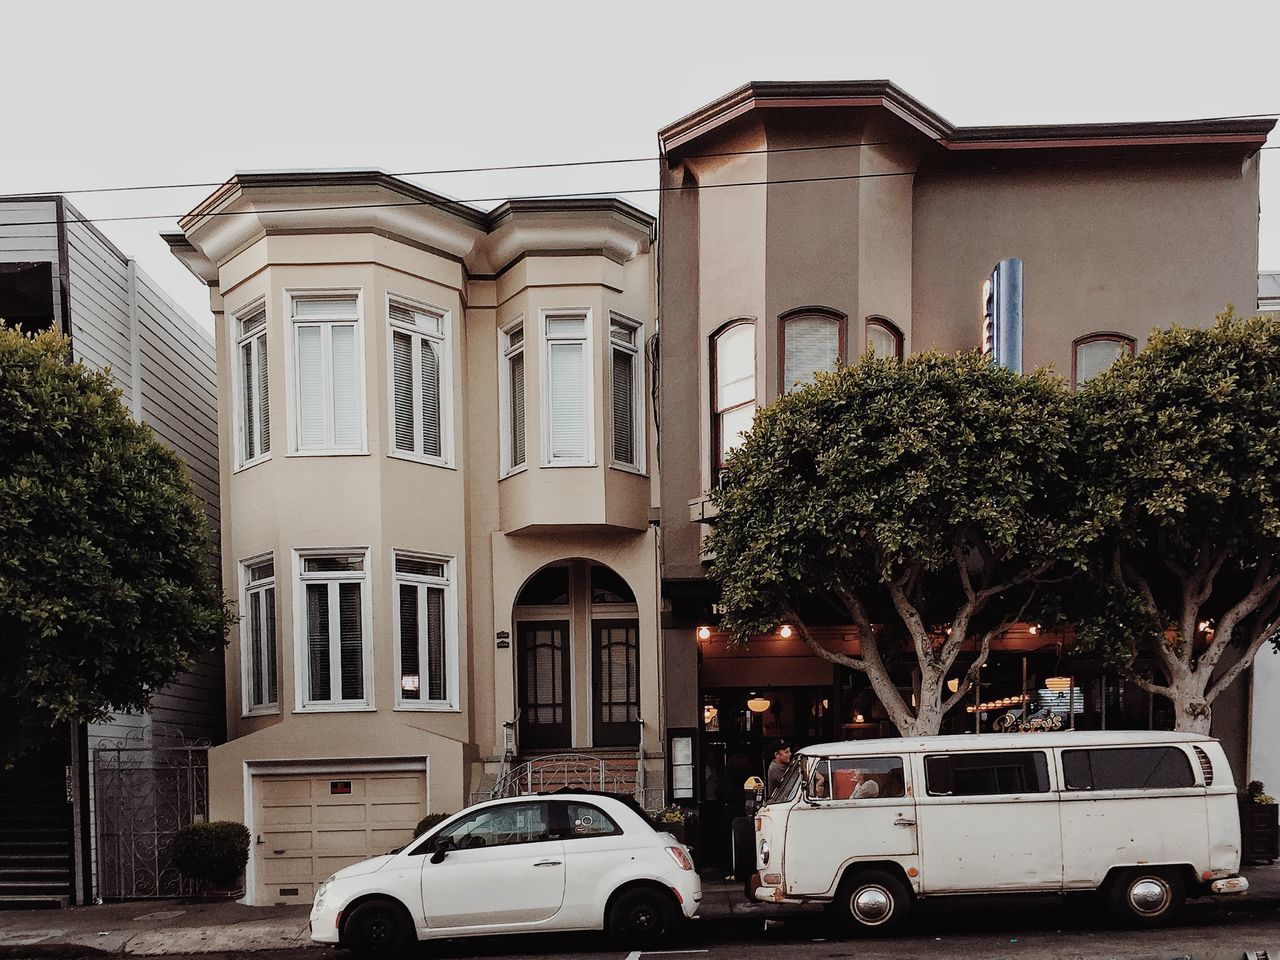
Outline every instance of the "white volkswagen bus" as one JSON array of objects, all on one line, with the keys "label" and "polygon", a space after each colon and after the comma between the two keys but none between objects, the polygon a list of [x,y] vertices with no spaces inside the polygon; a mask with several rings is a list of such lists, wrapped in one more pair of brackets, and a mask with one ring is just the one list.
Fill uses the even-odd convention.
[{"label": "white volkswagen bus", "polygon": [[1216,740],[1199,735],[1161,732],[1058,732],[954,736],[836,743],[806,747],[797,754],[787,776],[755,817],[756,873],[750,882],[757,899],[772,902],[826,902],[851,931],[888,931],[904,923],[916,898],[959,894],[1100,891],[1114,915],[1135,925],[1154,926],[1171,920],[1188,896],[1245,892],[1249,884],[1238,874],[1241,847],[1236,791],[1224,752]]}]

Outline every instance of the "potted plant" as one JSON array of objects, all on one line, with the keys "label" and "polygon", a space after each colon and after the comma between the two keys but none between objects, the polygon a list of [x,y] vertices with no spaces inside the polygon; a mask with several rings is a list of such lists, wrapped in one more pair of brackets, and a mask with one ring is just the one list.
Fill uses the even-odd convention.
[{"label": "potted plant", "polygon": [[1242,849],[1242,860],[1246,863],[1271,863],[1280,858],[1280,807],[1273,796],[1267,795],[1263,782],[1255,780],[1250,782],[1240,800],[1240,814]]},{"label": "potted plant", "polygon": [[194,883],[199,894],[207,897],[232,899],[243,895],[242,873],[248,859],[250,843],[249,831],[242,823],[229,821],[216,821],[189,824],[175,834],[173,848],[174,863],[183,876]]},{"label": "potted plant", "polygon": [[697,823],[697,811],[693,808],[671,805],[657,812],[654,816],[654,820],[664,829],[669,832],[681,843],[691,845],[693,839],[692,835]]}]

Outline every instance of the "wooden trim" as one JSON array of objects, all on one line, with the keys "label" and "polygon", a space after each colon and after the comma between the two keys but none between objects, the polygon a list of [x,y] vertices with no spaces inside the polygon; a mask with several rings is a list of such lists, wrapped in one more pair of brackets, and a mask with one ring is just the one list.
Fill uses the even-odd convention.
[{"label": "wooden trim", "polygon": [[1117,331],[1100,331],[1085,335],[1072,341],[1072,364],[1071,383],[1073,392],[1078,389],[1078,348],[1089,343],[1103,341],[1122,343],[1127,346],[1130,357],[1134,354],[1136,341],[1133,336]]},{"label": "wooden trim", "polygon": [[819,305],[811,305],[791,309],[779,315],[777,335],[778,339],[778,395],[782,396],[786,391],[785,361],[786,345],[785,331],[787,323],[796,319],[815,317],[832,320],[837,323],[837,362],[847,362],[848,357],[847,330],[848,315],[836,309]]}]

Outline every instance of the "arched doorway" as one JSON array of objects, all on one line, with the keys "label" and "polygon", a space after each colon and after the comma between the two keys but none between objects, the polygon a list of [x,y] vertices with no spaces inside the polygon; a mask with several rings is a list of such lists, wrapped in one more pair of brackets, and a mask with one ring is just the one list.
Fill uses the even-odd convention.
[{"label": "arched doorway", "polygon": [[[530,577],[517,598],[515,612],[518,733],[521,752],[587,747],[635,746],[639,741],[640,699],[639,617],[634,594],[623,578],[607,566],[579,558],[549,564]],[[579,720],[589,713],[589,724]]]}]

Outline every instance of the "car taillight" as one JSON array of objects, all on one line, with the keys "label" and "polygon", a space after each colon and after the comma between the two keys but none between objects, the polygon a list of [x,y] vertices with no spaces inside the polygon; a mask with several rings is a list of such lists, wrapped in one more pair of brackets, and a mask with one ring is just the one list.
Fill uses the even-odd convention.
[{"label": "car taillight", "polygon": [[681,869],[691,871],[693,868],[691,861],[683,848],[678,846],[670,846],[666,848],[668,853]]}]

